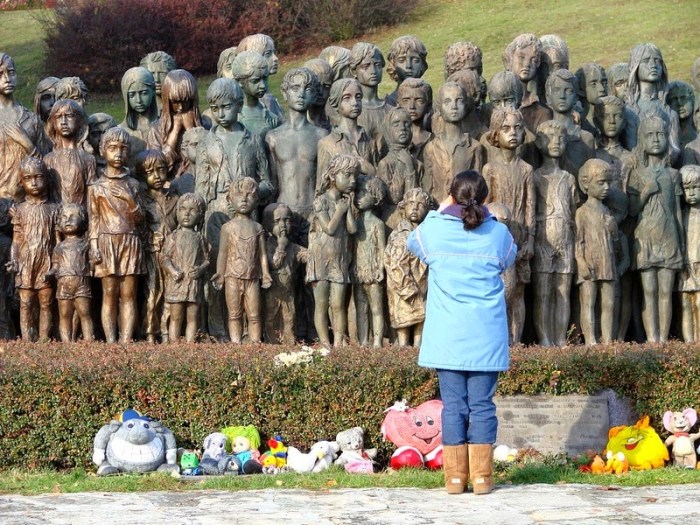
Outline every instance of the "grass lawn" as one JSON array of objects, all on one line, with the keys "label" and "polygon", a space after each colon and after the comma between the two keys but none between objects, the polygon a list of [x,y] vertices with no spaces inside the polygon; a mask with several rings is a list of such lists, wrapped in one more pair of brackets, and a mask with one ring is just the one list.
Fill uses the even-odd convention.
[{"label": "grass lawn", "polygon": [[[228,490],[255,490],[273,488],[324,490],[337,488],[410,487],[431,489],[443,487],[443,476],[441,471],[407,469],[370,475],[348,474],[338,466],[321,473],[307,474],[284,473],[274,476],[262,475],[189,478],[177,479],[165,474],[123,475],[98,478],[94,474],[77,469],[69,473],[6,471],[0,477],[0,494],[5,493],[29,495],[46,493],[107,492],[176,491],[209,489]],[[601,475],[583,474],[570,465],[527,464],[520,466],[501,466],[497,468],[497,484],[574,483],[602,485],[637,486],[700,483],[700,470],[685,470],[671,467],[651,471],[633,472],[617,476],[611,474]]]},{"label": "grass lawn", "polygon": [[[700,11],[696,0],[636,0],[588,0],[584,2],[566,2],[555,0],[505,0],[498,2],[486,0],[423,0],[407,23],[365,34],[356,40],[374,42],[386,53],[392,41],[400,35],[415,34],[423,40],[428,50],[429,68],[424,78],[436,89],[443,81],[442,57],[448,45],[459,40],[470,40],[481,46],[484,56],[484,75],[487,80],[502,68],[501,55],[506,45],[519,33],[532,32],[540,35],[554,32],[564,38],[569,46],[572,70],[587,62],[598,62],[605,66],[628,60],[631,48],[641,42],[653,42],[662,50],[671,79],[689,80],[691,64],[700,53],[697,29],[700,25]],[[44,71],[41,62],[42,48],[41,27],[29,11],[0,12],[0,50],[11,54],[17,64],[20,80],[16,98],[31,108],[34,85],[46,75],[61,76],[60,71]],[[123,119],[123,104],[119,92],[111,95],[93,95],[89,105],[89,112],[106,111],[119,121]],[[280,72],[271,79],[271,91],[280,98],[279,85],[285,72],[317,54],[329,42],[309,51],[308,56],[282,59]],[[200,103],[204,106],[206,88],[214,77],[201,77],[200,82]],[[393,90],[394,83],[386,75],[379,93],[387,93]],[[341,43],[351,48],[354,41]]]}]

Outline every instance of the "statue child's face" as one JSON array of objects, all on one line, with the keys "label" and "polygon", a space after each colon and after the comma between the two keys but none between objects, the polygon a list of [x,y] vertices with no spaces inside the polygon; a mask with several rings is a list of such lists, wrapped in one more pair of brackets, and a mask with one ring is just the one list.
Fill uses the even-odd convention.
[{"label": "statue child's face", "polygon": [[148,110],[152,103],[155,93],[154,89],[142,82],[134,82],[129,87],[128,92],[127,90],[128,103],[131,109],[140,114],[144,113]]},{"label": "statue child's face", "polygon": [[181,100],[177,99],[171,99],[170,102],[171,110],[172,114],[182,114],[186,113],[191,110],[193,105],[193,101],[188,99]]},{"label": "statue child's face", "polygon": [[407,146],[411,144],[412,140],[412,125],[411,118],[406,114],[402,114],[402,112],[398,112],[391,117],[387,131],[387,142],[390,144],[398,144],[402,146]]},{"label": "statue child's face", "polygon": [[651,49],[646,49],[641,58],[637,72],[637,77],[640,82],[656,82],[660,80],[663,72],[663,61],[659,53]]},{"label": "statue child's face", "polygon": [[573,107],[576,101],[576,93],[572,84],[560,78],[556,78],[552,84],[547,98],[550,105],[553,110],[558,113],[568,113]]},{"label": "statue child's face", "polygon": [[466,113],[466,98],[462,90],[454,86],[449,86],[443,89],[442,103],[440,108],[440,112],[443,118],[446,122],[455,123],[460,122],[464,117]]},{"label": "statue child's face", "polygon": [[354,120],[358,118],[362,110],[362,93],[359,86],[354,82],[350,82],[342,94],[340,102],[338,106],[338,113],[343,117]]},{"label": "statue child's face", "polygon": [[6,60],[0,64],[0,93],[5,96],[9,96],[13,94],[15,90],[17,81],[17,75],[15,67],[9,60]]},{"label": "statue child's face", "polygon": [[262,98],[267,91],[267,76],[261,71],[256,71],[249,77],[241,81],[241,87],[248,96],[258,98],[258,99]]},{"label": "statue child's face", "polygon": [[374,197],[369,193],[364,185],[359,187],[357,192],[355,196],[355,203],[358,209],[362,211],[368,210],[374,207],[375,203]]},{"label": "statue child's face", "polygon": [[405,198],[403,212],[404,218],[408,219],[412,224],[416,225],[422,222],[425,218],[429,210],[425,200],[419,195],[412,195]]},{"label": "statue child's face", "polygon": [[503,149],[514,150],[518,148],[522,143],[524,139],[524,128],[522,119],[515,114],[507,114],[499,130],[498,137],[498,146]]},{"label": "statue child's face", "polygon": [[279,60],[276,54],[276,50],[274,45],[268,44],[262,54],[264,58],[268,61],[268,70],[270,75],[273,75],[277,73],[279,65]]},{"label": "statue child's face", "polygon": [[272,235],[277,238],[281,236],[287,237],[290,235],[292,228],[292,218],[290,208],[283,207],[279,207],[274,210],[273,215]]},{"label": "statue child's face", "polygon": [[243,215],[249,215],[256,207],[258,200],[258,191],[257,187],[250,184],[241,184],[237,187],[231,186],[231,190],[229,194],[229,201],[234,211]]},{"label": "statue child's face", "polygon": [[516,93],[510,92],[504,90],[500,92],[494,92],[493,89],[490,95],[489,94],[489,99],[494,109],[503,108],[501,109],[508,108],[517,109],[517,98]]},{"label": "statue child's face", "polygon": [[422,121],[428,108],[428,102],[422,90],[416,89],[405,89],[400,91],[402,92],[398,101],[398,106],[405,110],[409,113],[412,122],[416,123]]},{"label": "statue child's face", "polygon": [[53,106],[55,102],[55,95],[52,93],[45,93],[41,95],[39,103],[39,109],[41,114],[41,118],[45,121],[48,117]]},{"label": "statue child's face", "polygon": [[291,81],[283,95],[290,109],[299,112],[303,112],[313,105],[317,97],[317,92],[311,83],[306,83],[304,77],[299,75],[292,78]]},{"label": "statue child's face", "polygon": [[526,82],[533,79],[540,64],[540,57],[534,45],[516,49],[511,60],[511,72],[515,74],[521,81]]},{"label": "statue child's face", "polygon": [[99,154],[99,145],[102,137],[109,127],[110,123],[106,122],[102,123],[98,123],[90,125],[88,139],[88,141],[92,147],[96,154]]},{"label": "statue child's face", "polygon": [[55,125],[62,137],[71,137],[75,135],[79,128],[79,117],[70,108],[66,107],[58,112],[54,115]]},{"label": "statue child's face", "polygon": [[356,185],[357,173],[357,169],[351,168],[346,170],[342,170],[336,174],[335,179],[335,186],[338,191],[342,194],[346,194],[351,192],[355,190]]},{"label": "statue child's face", "polygon": [[155,91],[156,95],[160,97],[161,94],[162,84],[169,71],[167,65],[163,62],[151,62],[147,64],[147,68],[152,74],[154,78],[155,84]]},{"label": "statue child's face", "polygon": [[667,133],[662,122],[657,120],[655,120],[646,124],[646,128],[642,136],[642,142],[644,150],[647,154],[655,156],[663,155],[666,152],[668,140]]},{"label": "statue child's face", "polygon": [[355,75],[359,83],[365,86],[374,87],[378,86],[382,79],[382,75],[383,69],[381,53],[377,50],[372,56],[365,57],[357,66],[355,70]]},{"label": "statue child's face", "polygon": [[628,78],[618,78],[614,83],[612,91],[612,94],[621,100],[626,101],[627,97],[628,83]]},{"label": "statue child's face", "polygon": [[692,117],[694,109],[694,99],[691,93],[689,93],[685,90],[673,90],[667,97],[667,102],[672,109],[677,112],[680,119],[684,120]]},{"label": "statue child's face", "polygon": [[147,186],[150,188],[158,190],[162,189],[167,179],[167,164],[163,162],[157,162],[152,165],[144,169]]},{"label": "statue child's face", "polygon": [[217,124],[223,128],[228,129],[237,123],[237,119],[241,108],[241,105],[239,101],[228,99],[221,99],[216,102],[210,104],[210,108],[213,118]]},{"label": "statue child's face", "polygon": [[61,231],[65,234],[70,235],[79,233],[83,228],[83,221],[78,210],[74,208],[69,208],[62,211],[60,219]]},{"label": "statue child's face", "polygon": [[607,76],[600,69],[594,68],[586,76],[586,83],[585,87],[586,93],[586,99],[589,104],[593,104],[602,97],[607,95],[608,85]]},{"label": "statue child's face", "polygon": [[566,145],[566,140],[567,138],[565,129],[552,128],[548,128],[542,133],[538,133],[537,140],[537,145],[547,157],[559,158],[563,155]]},{"label": "statue child's face", "polygon": [[119,141],[113,141],[106,144],[104,148],[104,156],[105,160],[109,166],[120,170],[128,161],[130,149],[129,144]]},{"label": "statue child's face", "polygon": [[394,67],[400,84],[405,78],[421,78],[426,69],[422,57],[415,51],[409,50],[394,57]]},{"label": "statue child's face", "polygon": [[619,136],[625,125],[625,119],[624,108],[610,105],[606,105],[604,109],[603,122],[603,129],[601,130],[606,137],[611,138]]},{"label": "statue child's face", "polygon": [[700,204],[700,182],[692,182],[689,184],[683,184],[683,188],[684,196],[685,201],[688,205],[693,206]]},{"label": "statue child's face", "polygon": [[233,440],[232,447],[232,452],[235,454],[248,451],[251,449],[251,445],[250,440],[242,436],[238,436]]},{"label": "statue child's face", "polygon": [[189,200],[179,203],[178,203],[176,215],[178,223],[180,226],[186,229],[194,229],[197,225],[201,223],[202,215],[199,207],[196,202]]},{"label": "statue child's face", "polygon": [[595,170],[591,177],[587,189],[587,195],[591,198],[602,201],[607,198],[612,180],[612,173],[610,169],[599,168]]},{"label": "statue child's face", "polygon": [[30,168],[30,170],[22,173],[20,182],[26,194],[35,197],[42,197],[46,195],[48,186],[47,185],[47,179],[45,174],[39,169]]}]

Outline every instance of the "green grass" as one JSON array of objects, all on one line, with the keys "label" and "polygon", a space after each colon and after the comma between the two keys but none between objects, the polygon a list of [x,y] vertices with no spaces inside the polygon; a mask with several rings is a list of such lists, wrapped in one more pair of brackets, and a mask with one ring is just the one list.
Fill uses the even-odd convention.
[{"label": "green grass", "polygon": [[[497,2],[486,0],[422,0],[408,22],[391,28],[384,28],[361,36],[356,40],[374,42],[386,53],[392,41],[400,35],[415,34],[423,40],[428,50],[429,68],[424,78],[436,89],[443,81],[443,54],[448,45],[459,40],[470,40],[481,46],[484,56],[484,76],[488,79],[502,68],[501,55],[505,46],[519,33],[533,32],[539,35],[550,33],[558,34],[568,42],[572,70],[587,62],[598,62],[605,66],[628,60],[630,50],[638,43],[653,42],[662,49],[671,79],[689,80],[691,64],[700,53],[698,49],[697,29],[700,25],[700,12],[696,0],[673,0],[669,1],[647,0],[589,0],[585,2],[568,2],[557,0],[504,0]],[[41,59],[43,48],[41,28],[31,11],[0,12],[0,49],[10,54],[16,60],[21,84],[17,92],[18,100],[28,106],[32,105],[34,85],[47,74],[61,75],[59,71],[43,72]],[[89,112],[106,111],[120,121],[123,117],[123,104],[119,92],[109,95],[95,95],[89,105]],[[329,42],[310,50],[307,56],[283,60],[278,74],[271,78],[271,91],[280,98],[279,85],[285,72],[317,54]],[[214,77],[203,77],[199,79],[200,103],[204,105],[206,87]],[[394,89],[393,83],[386,75],[379,92],[388,93]],[[348,41],[341,44],[350,47],[355,41]]]},{"label": "green grass", "polygon": [[[311,474],[286,473],[275,476],[262,475],[196,478],[192,480],[180,480],[163,474],[124,475],[99,478],[82,470],[75,470],[67,473],[51,472],[27,472],[15,470],[3,472],[0,478],[0,493],[31,495],[46,493],[111,492],[178,491],[209,489],[228,490],[293,489],[322,490],[346,488],[392,488],[407,487],[431,489],[443,487],[443,472],[407,469],[370,475],[348,474],[337,466],[321,473]],[[496,469],[497,484],[544,484],[577,483],[598,485],[639,486],[700,483],[700,470],[685,470],[671,467],[649,471],[632,472],[618,476],[583,474],[570,464],[556,465],[534,463],[518,466],[502,466]]]}]

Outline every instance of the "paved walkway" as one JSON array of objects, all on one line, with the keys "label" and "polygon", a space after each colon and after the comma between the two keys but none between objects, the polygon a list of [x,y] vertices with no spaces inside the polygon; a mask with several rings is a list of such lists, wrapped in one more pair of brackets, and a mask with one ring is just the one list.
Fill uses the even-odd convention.
[{"label": "paved walkway", "polygon": [[630,524],[673,525],[700,523],[700,484],[684,485],[610,489],[586,485],[524,485],[500,487],[489,496],[460,495],[451,497],[441,490],[409,489],[350,489],[319,491],[273,489],[254,491],[190,491],[182,492],[49,494],[30,497],[0,494],[0,525],[128,524],[201,525],[229,524],[321,525],[394,524],[398,525],[457,524],[519,525],[525,524],[580,525]]}]

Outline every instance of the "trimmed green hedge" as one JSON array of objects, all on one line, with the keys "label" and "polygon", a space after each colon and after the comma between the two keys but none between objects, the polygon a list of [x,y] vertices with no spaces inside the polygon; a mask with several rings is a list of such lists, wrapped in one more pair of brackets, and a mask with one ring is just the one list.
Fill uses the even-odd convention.
[{"label": "trimmed green hedge", "polygon": [[[265,438],[280,432],[289,443],[304,450],[319,439],[333,439],[338,431],[354,426],[366,428],[367,446],[379,446],[383,461],[393,452],[393,445],[381,441],[380,430],[385,410],[398,399],[406,398],[413,407],[438,395],[435,372],[416,366],[417,350],[386,348],[379,350],[352,348],[332,351],[327,357],[316,357],[311,364],[282,367],[273,365],[274,355],[290,348],[260,345],[234,347],[209,344],[156,346],[138,343],[125,348],[100,344],[26,344],[15,341],[0,348],[0,453],[3,468],[91,468],[92,441],[96,432],[116,414],[131,406],[150,416],[162,420],[174,433],[180,447],[200,447],[206,435],[227,425],[255,424]],[[649,414],[653,425],[661,432],[661,416],[665,410],[700,405],[700,353],[697,347],[675,343],[663,346],[619,345],[557,349],[520,346],[512,350],[512,369],[501,377],[498,394],[592,394],[606,387],[631,400],[639,414]]]}]

